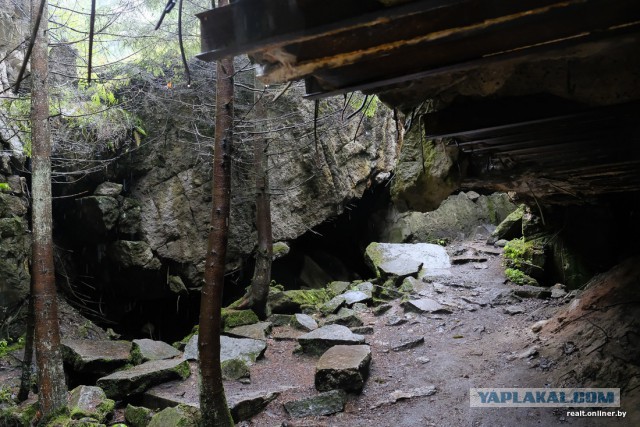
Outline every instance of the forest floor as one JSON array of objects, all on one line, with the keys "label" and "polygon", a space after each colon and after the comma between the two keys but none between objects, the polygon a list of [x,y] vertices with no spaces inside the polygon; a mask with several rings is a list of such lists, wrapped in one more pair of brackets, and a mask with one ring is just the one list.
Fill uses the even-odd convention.
[{"label": "forest floor", "polygon": [[[281,403],[316,394],[314,379],[316,358],[293,353],[296,342],[270,339],[265,357],[251,368],[251,385],[231,383],[226,386],[229,394],[241,389],[251,390],[280,388],[285,391],[264,411],[243,426],[385,426],[451,426],[495,427],[500,426],[552,426],[559,425],[592,426],[631,425],[628,419],[568,417],[566,408],[470,408],[468,389],[494,387],[556,387],[562,363],[539,356],[535,351],[541,340],[530,328],[535,322],[552,317],[559,308],[569,303],[570,299],[503,298],[517,287],[505,281],[502,257],[495,253],[495,248],[480,242],[466,242],[460,246],[486,257],[487,262],[452,265],[450,276],[432,278],[437,285],[426,295],[452,307],[452,314],[407,314],[397,301],[393,301],[393,308],[381,316],[375,316],[370,312],[360,313],[364,323],[373,327],[373,333],[365,337],[372,350],[372,361],[369,378],[361,395],[351,396],[343,412],[331,416],[297,420],[289,418]],[[435,386],[437,392],[430,396],[407,398],[390,404],[393,391],[409,392],[429,385]],[[396,344],[424,336],[424,344],[404,351],[392,351]],[[407,322],[389,327],[390,320],[399,317],[407,318]],[[640,409],[628,407],[627,412]]]},{"label": "forest floor", "polygon": [[[247,427],[393,426],[413,427],[426,426],[551,426],[560,425],[583,426],[631,426],[638,422],[637,400],[626,406],[624,392],[621,407],[611,409],[627,411],[627,418],[568,416],[566,408],[470,408],[469,388],[506,387],[525,387],[530,388],[561,387],[563,375],[571,369],[575,355],[572,351],[559,352],[543,351],[549,337],[532,331],[532,324],[551,318],[577,300],[569,297],[551,298],[519,298],[512,293],[518,288],[505,280],[500,251],[479,241],[470,241],[448,248],[449,252],[463,252],[487,260],[453,265],[449,274],[431,278],[419,294],[439,301],[451,311],[445,314],[421,314],[405,312],[399,300],[393,301],[390,310],[376,317],[371,309],[358,313],[365,325],[373,327],[373,333],[366,335],[366,343],[371,346],[372,358],[369,376],[361,395],[349,395],[344,411],[330,416],[299,418],[290,418],[282,403],[315,395],[314,378],[317,357],[294,352],[298,342],[284,337],[301,333],[288,327],[273,327],[264,357],[251,366],[251,381],[248,385],[237,381],[224,382],[227,396],[262,391],[279,391],[280,395],[259,414],[238,425]],[[198,399],[196,374],[182,383],[176,382],[170,392],[184,400],[196,403]],[[425,342],[407,350],[394,351],[394,347],[402,343],[423,337]],[[0,381],[6,384],[17,372],[5,366],[0,371]],[[419,391],[434,386],[436,392],[422,397]],[[570,342],[579,348],[584,343]],[[121,417],[121,411],[114,421]]]}]

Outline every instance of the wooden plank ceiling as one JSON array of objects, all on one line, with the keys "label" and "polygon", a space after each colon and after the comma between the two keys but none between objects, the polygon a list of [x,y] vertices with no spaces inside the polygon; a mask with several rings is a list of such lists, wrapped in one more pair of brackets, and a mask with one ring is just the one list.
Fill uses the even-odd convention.
[{"label": "wooden plank ceiling", "polygon": [[213,60],[229,55],[250,54],[263,66],[261,79],[267,84],[306,79],[307,95],[313,98],[358,90],[377,91],[394,84],[495,62],[549,51],[590,41],[617,37],[637,32],[640,27],[640,2],[635,0],[435,0],[403,1],[399,0],[239,0],[228,6],[207,11],[198,15],[201,21],[201,60]]}]

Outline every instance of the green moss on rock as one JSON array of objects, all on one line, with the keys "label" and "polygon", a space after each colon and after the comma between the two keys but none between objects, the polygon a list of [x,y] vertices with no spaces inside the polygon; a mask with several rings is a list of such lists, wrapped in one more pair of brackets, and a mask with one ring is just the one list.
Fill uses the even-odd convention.
[{"label": "green moss on rock", "polygon": [[130,427],[146,427],[149,423],[153,415],[153,411],[145,407],[139,407],[128,404],[126,408],[124,413],[125,419],[128,423]]},{"label": "green moss on rock", "polygon": [[221,367],[223,379],[228,380],[237,380],[243,378],[250,378],[250,371],[247,363],[240,359],[231,359],[222,362]]},{"label": "green moss on rock", "polygon": [[510,268],[505,269],[505,274],[508,279],[515,284],[522,285],[539,286],[538,282],[533,278],[527,275],[520,270]]},{"label": "green moss on rock", "polygon": [[153,416],[147,427],[199,427],[201,424],[201,417],[200,412],[197,408],[187,405],[181,404],[175,407],[166,408]]},{"label": "green moss on rock", "polygon": [[247,325],[259,322],[258,316],[251,310],[238,310],[223,308],[221,314],[222,324],[225,329],[234,328],[232,327]]}]

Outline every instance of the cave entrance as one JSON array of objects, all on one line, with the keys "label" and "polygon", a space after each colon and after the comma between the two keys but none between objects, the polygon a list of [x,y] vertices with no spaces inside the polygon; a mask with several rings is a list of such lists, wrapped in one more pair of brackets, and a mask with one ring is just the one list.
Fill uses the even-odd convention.
[{"label": "cave entrance", "polygon": [[384,182],[365,191],[362,198],[347,205],[343,213],[322,223],[290,243],[290,253],[272,264],[272,279],[288,289],[309,288],[319,288],[332,281],[350,281],[369,278],[373,274],[365,262],[364,253],[367,246],[379,235],[374,219],[378,212],[386,212],[390,199],[388,182]]}]

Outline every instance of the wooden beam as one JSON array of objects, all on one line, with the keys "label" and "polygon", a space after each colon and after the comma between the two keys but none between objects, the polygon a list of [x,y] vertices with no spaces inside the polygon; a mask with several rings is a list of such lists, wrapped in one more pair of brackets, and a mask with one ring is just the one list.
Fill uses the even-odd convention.
[{"label": "wooden beam", "polygon": [[452,30],[445,35],[431,38],[431,34],[425,35],[422,39],[396,46],[390,45],[352,55],[347,54],[300,63],[287,67],[277,67],[266,74],[265,79],[273,82],[285,79],[295,79],[313,75],[320,84],[320,91],[335,93],[369,84],[369,88],[380,87],[380,81],[386,84],[409,80],[404,75],[414,79],[432,70],[443,69],[451,73],[451,68],[460,64],[473,65],[507,56],[520,56],[531,50],[542,52],[551,49],[559,43],[573,44],[589,41],[592,34],[605,33],[610,37],[621,33],[638,32],[640,20],[640,2],[629,0],[606,1],[602,0],[590,0],[582,2],[567,2],[555,7],[540,8],[530,13],[516,14],[500,19]]}]

